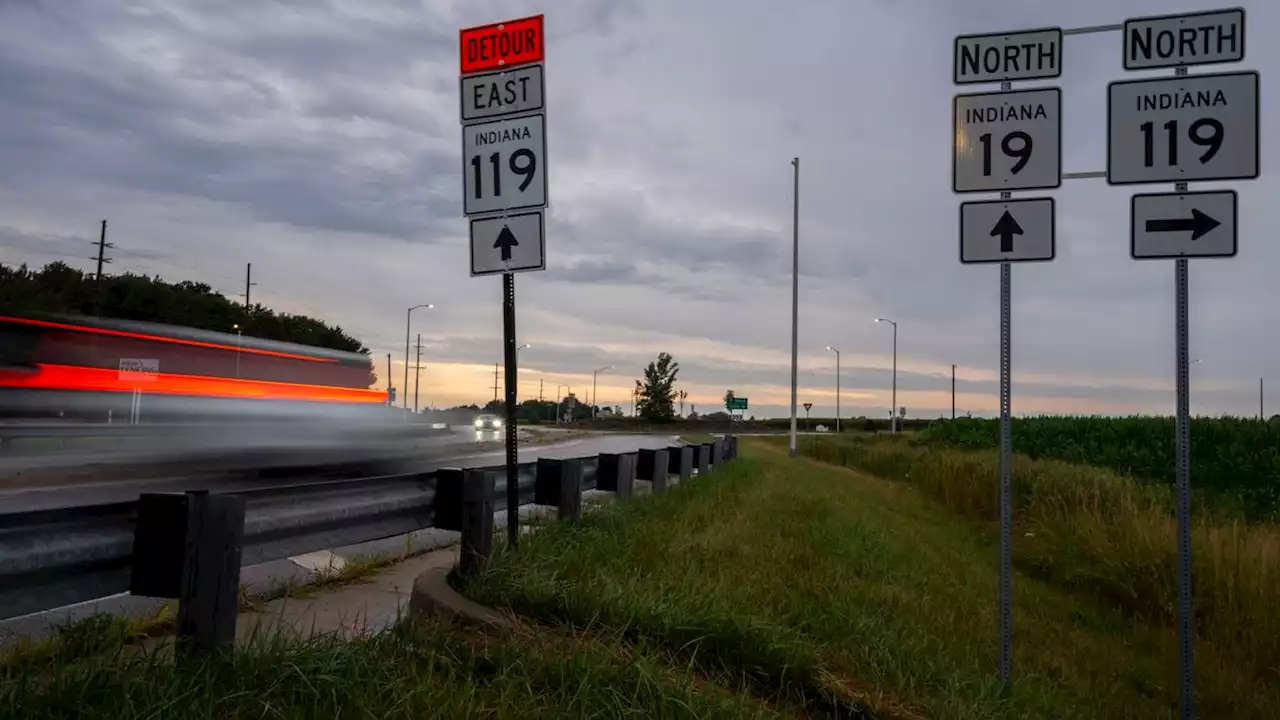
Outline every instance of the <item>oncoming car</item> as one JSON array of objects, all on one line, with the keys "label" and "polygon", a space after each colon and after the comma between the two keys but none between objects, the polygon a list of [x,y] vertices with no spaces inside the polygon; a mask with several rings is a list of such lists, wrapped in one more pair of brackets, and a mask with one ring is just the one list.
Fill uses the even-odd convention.
[{"label": "oncoming car", "polygon": [[494,429],[498,429],[503,426],[503,422],[497,415],[491,414],[482,414],[475,419],[474,424],[475,429],[479,430]]}]

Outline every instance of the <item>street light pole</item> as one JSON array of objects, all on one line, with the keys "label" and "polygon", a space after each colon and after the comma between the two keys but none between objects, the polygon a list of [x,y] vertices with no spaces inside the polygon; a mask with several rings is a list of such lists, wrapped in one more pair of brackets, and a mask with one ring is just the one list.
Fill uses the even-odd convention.
[{"label": "street light pole", "polygon": [[840,351],[833,347],[827,345],[826,349],[835,353],[836,357],[836,432],[841,433],[841,403],[840,380]]},{"label": "street light pole", "polygon": [[613,368],[615,366],[607,366],[593,371],[592,404],[592,418],[595,419],[598,417],[597,386],[597,377],[600,372],[603,372]]},{"label": "street light pole", "polygon": [[952,364],[951,392],[952,398],[951,419],[955,421],[956,417],[956,364]]},{"label": "street light pole", "polygon": [[419,304],[408,308],[406,314],[405,354],[404,359],[405,370],[404,371],[404,382],[402,387],[403,401],[402,406],[407,412],[407,405],[408,395],[407,391],[408,385],[409,357],[411,326],[411,316],[414,309],[425,308],[429,309],[433,308],[433,304]]},{"label": "street light pole", "polygon": [[886,322],[892,325],[893,329],[893,350],[892,373],[891,408],[891,432],[895,435],[898,431],[898,409],[896,403],[896,375],[897,353],[897,335],[898,325],[896,321],[885,318],[877,318],[876,323]]},{"label": "street light pole", "polygon": [[800,159],[796,157],[791,161],[794,169],[793,204],[793,264],[792,309],[791,358],[791,405],[789,455],[794,458],[798,456],[797,441],[797,392],[798,370],[798,285],[799,241],[798,234],[799,212],[799,185]]}]

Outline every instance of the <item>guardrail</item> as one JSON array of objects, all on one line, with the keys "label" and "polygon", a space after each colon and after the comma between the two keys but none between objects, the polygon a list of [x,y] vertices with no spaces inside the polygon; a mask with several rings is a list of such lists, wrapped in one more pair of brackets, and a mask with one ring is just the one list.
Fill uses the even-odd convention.
[{"label": "guardrail", "polygon": [[[470,571],[483,564],[492,542],[493,513],[506,508],[505,466],[356,479],[289,484],[225,494],[201,492],[143,494],[135,501],[24,513],[0,514],[0,621],[121,593],[178,599],[178,644],[190,651],[226,650],[233,643],[241,567],[315,551],[392,537],[432,527],[463,532],[462,570]],[[729,437],[701,445],[520,464],[518,482],[520,504],[557,505],[561,518],[579,518],[582,489],[613,491],[620,500],[629,498],[635,478],[651,481],[653,492],[664,492],[670,475],[688,479],[696,466],[700,476],[737,454],[737,438]]]}]

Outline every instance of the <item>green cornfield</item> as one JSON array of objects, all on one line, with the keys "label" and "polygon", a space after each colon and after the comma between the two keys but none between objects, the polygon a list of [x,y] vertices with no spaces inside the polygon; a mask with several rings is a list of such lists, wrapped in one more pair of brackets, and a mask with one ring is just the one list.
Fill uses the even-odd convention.
[{"label": "green cornfield", "polygon": [[[1139,479],[1173,484],[1175,477],[1174,418],[1142,416],[1116,418],[1067,416],[1014,418],[1012,430],[1014,452],[1034,458],[1047,458],[1110,469]],[[1193,418],[1191,428],[1191,470],[1193,487],[1224,508],[1241,512],[1251,519],[1273,518],[1280,514],[1280,423],[1226,417],[1222,418]],[[937,422],[919,434],[923,442],[940,443],[967,449],[989,449],[998,446],[998,419],[959,419]]]}]

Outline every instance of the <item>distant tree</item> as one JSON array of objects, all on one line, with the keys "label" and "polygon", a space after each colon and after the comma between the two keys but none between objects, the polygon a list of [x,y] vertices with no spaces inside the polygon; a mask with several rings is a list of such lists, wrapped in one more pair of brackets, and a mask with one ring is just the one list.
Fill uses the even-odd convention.
[{"label": "distant tree", "polygon": [[690,412],[688,416],[688,420],[695,420],[699,419],[699,415],[696,411],[696,405],[691,404],[690,408]]},{"label": "distant tree", "polygon": [[732,402],[736,397],[734,390],[728,389],[723,397],[724,403],[726,410],[730,409]]},{"label": "distant tree", "polygon": [[651,361],[645,369],[638,405],[638,411],[640,416],[652,422],[664,422],[672,420],[675,415],[674,403],[675,397],[674,385],[678,377],[679,367],[670,354],[661,352],[655,361]]},{"label": "distant tree", "polygon": [[684,390],[680,390],[677,394],[679,401],[679,409],[680,415],[684,416],[684,403],[688,396],[688,392]]}]

